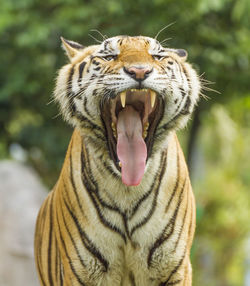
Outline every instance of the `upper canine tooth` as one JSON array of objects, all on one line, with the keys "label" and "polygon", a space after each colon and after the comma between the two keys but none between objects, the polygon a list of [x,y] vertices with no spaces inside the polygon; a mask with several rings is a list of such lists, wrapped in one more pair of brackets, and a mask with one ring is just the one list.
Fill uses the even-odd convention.
[{"label": "upper canine tooth", "polygon": [[126,103],[126,91],[122,92],[120,94],[121,103],[123,108],[125,107]]},{"label": "upper canine tooth", "polygon": [[155,104],[156,95],[157,94],[153,91],[150,92],[151,100],[151,107],[153,108]]}]

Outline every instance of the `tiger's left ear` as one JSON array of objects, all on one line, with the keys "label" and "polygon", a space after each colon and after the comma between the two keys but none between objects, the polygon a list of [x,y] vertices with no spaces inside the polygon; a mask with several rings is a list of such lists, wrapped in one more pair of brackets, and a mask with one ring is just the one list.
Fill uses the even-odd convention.
[{"label": "tiger's left ear", "polygon": [[65,38],[61,37],[62,45],[63,49],[65,50],[67,55],[70,60],[76,56],[82,49],[85,49],[83,48],[85,47],[80,44],[76,42],[64,39]]},{"label": "tiger's left ear", "polygon": [[184,61],[187,59],[188,55],[187,51],[183,49],[169,49],[170,51],[175,53]]}]

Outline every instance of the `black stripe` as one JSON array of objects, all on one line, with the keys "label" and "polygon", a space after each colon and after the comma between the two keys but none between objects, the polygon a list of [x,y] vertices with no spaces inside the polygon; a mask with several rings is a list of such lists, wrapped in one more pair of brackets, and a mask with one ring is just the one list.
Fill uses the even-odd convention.
[{"label": "black stripe", "polygon": [[[181,228],[179,232],[177,240],[176,239],[174,250],[173,248],[172,252],[175,252],[177,248],[177,246],[179,243],[181,235],[182,234],[185,221],[187,213],[188,205],[188,204],[187,202],[184,215]],[[188,192],[187,193],[188,195]]]},{"label": "black stripe", "polygon": [[99,65],[98,67],[94,68],[95,71],[99,71],[101,68]]},{"label": "black stripe", "polygon": [[48,208],[48,202],[49,198],[48,200],[49,196],[46,200],[39,213],[39,215],[40,219],[39,217],[40,225],[40,230],[43,229],[44,229],[45,222],[47,214]]},{"label": "black stripe", "polygon": [[193,210],[192,212],[193,206],[193,200],[191,197],[191,217],[188,233],[188,237],[190,237],[192,227],[193,223]]},{"label": "black stripe", "polygon": [[60,263],[60,286],[63,286],[63,277],[64,275],[63,270],[63,266],[61,262]]},{"label": "black stripe", "polygon": [[69,76],[67,82],[67,93],[70,94],[72,90],[72,80],[74,72],[74,70],[75,66],[73,64],[70,69]]},{"label": "black stripe", "polygon": [[101,211],[97,201],[93,194],[93,190],[90,185],[87,181],[87,179],[85,175],[83,173],[82,179],[88,193],[97,211],[97,213],[102,224],[107,227],[113,231],[117,233],[123,238],[124,242],[126,242],[126,237],[122,230],[117,227],[113,225],[108,221],[105,219]]},{"label": "black stripe", "polygon": [[58,279],[58,278],[57,274],[59,273],[58,270],[58,251],[56,238],[54,235],[54,241],[55,239],[54,246],[54,253],[55,251],[54,256],[54,260],[55,258],[54,262],[55,268],[55,272],[54,274],[56,278],[56,282]]},{"label": "black stripe", "polygon": [[[83,260],[80,254],[76,244],[71,234],[69,229],[68,228],[65,217],[64,212],[65,211],[60,212],[62,213],[62,217],[63,219],[64,225],[69,236],[73,246],[81,263],[85,268],[86,266],[86,265]],[[66,201],[64,197],[63,198],[63,202],[67,209],[70,214],[73,212],[70,210],[69,206]],[[63,210],[62,203],[61,205],[61,210]]]},{"label": "black stripe", "polygon": [[[92,187],[92,193],[95,197],[96,201],[97,199],[99,203],[100,204],[104,207],[109,209],[110,210],[118,212],[122,217],[124,214],[117,206],[111,205],[110,205],[103,200],[100,196],[99,193],[99,189],[98,184],[94,179],[92,173],[90,169],[90,164],[88,160],[88,169],[87,171],[89,175],[89,178],[91,182],[94,187],[94,190]],[[85,150],[88,157],[88,151],[86,147]],[[82,165],[83,167],[84,163],[82,160]],[[82,158],[83,160],[83,157]]]},{"label": "black stripe", "polygon": [[[72,154],[73,144],[73,140],[72,138],[72,142],[70,146],[70,151],[69,149],[70,153],[70,180],[73,190],[74,193],[76,197],[76,200],[83,216],[85,216],[84,211],[81,204],[78,192],[77,191],[77,187],[76,187],[73,175],[73,167]],[[70,202],[71,201],[68,197],[68,201]],[[68,196],[67,189],[66,191],[66,192]]]},{"label": "black stripe", "polygon": [[37,265],[37,268],[38,270],[40,283],[44,286],[46,286],[45,282],[43,278],[42,273],[40,266],[41,265]]},{"label": "black stripe", "polygon": [[[178,199],[177,207],[175,209],[174,213],[170,219],[166,226],[163,230],[159,237],[155,242],[151,248],[150,248],[147,261],[148,263],[148,267],[152,266],[151,265],[153,255],[156,249],[160,247],[163,243],[167,241],[173,233],[175,228],[176,220],[179,210],[182,201],[182,197],[184,190],[184,188],[186,184],[186,179],[185,181]],[[168,231],[169,227],[171,227],[169,231]],[[168,232],[166,235],[167,230]]]},{"label": "black stripe", "polygon": [[[93,176],[90,167],[86,170],[85,163],[84,165],[85,160],[83,152],[83,148],[82,147],[81,156],[82,183],[90,197],[95,207],[100,220],[104,226],[105,226],[117,233],[123,238],[124,242],[126,242],[126,237],[122,230],[115,226],[105,219],[101,211],[99,206],[98,201],[96,197],[98,191],[98,187],[96,182],[93,178]],[[92,186],[90,185],[93,185],[95,189],[94,190]],[[87,148],[85,147],[86,152],[87,152]],[[88,161],[88,166],[90,166],[89,163]]]},{"label": "black stripe", "polygon": [[98,65],[96,66],[100,65],[100,62],[99,62],[94,59],[92,62],[93,65]]},{"label": "black stripe", "polygon": [[58,280],[58,272],[59,274],[58,269],[58,253],[57,244],[55,240],[55,247],[54,245],[55,249],[55,263],[54,261],[55,265],[55,273],[54,273],[56,277],[56,280]]},{"label": "black stripe", "polygon": [[[91,143],[95,146],[97,146],[101,144],[101,147],[103,147],[103,145],[107,143],[106,137],[105,137],[101,135],[95,130],[90,127],[88,128],[82,124],[82,128],[85,128],[89,130],[95,137],[88,137],[89,144],[90,143]],[[98,139],[103,142],[102,143],[97,140]]]},{"label": "black stripe", "polygon": [[183,73],[185,74],[188,84],[188,85],[190,89],[190,84],[189,86],[190,83],[189,76],[185,67],[186,66],[182,66]]},{"label": "black stripe", "polygon": [[131,218],[133,217],[140,206],[149,196],[152,192],[154,188],[153,188],[155,183],[154,179],[153,182],[150,187],[149,191],[146,193],[141,197],[133,208],[131,213],[129,217],[129,219],[133,219]]},{"label": "black stripe", "polygon": [[87,107],[87,98],[85,95],[84,100],[84,109],[88,116],[92,118],[92,116],[89,111]]},{"label": "black stripe", "polygon": [[53,280],[51,270],[51,254],[52,248],[51,250],[52,244],[52,236],[53,220],[53,216],[52,211],[53,213],[52,204],[54,195],[54,191],[53,193],[50,201],[49,218],[49,226],[50,224],[49,232],[49,236],[48,249],[47,254],[48,252],[48,262],[47,260],[48,266],[47,264],[48,277],[50,285],[53,285]]},{"label": "black stripe", "polygon": [[[39,254],[36,254],[40,256],[37,258],[37,268],[39,276],[40,283],[44,286],[46,286],[45,282],[43,278],[41,266],[40,263],[41,265],[40,257],[42,257],[41,252],[39,249]],[[42,244],[41,239],[39,239],[39,245],[41,246]],[[40,235],[41,237],[43,236],[41,235]]]},{"label": "black stripe", "polygon": [[183,279],[179,279],[177,280],[176,280],[172,282],[168,282],[167,285],[167,286],[179,284],[182,280]]},{"label": "black stripe", "polygon": [[114,171],[114,170],[106,163],[107,162],[102,160],[104,166],[107,171],[109,171],[109,172],[113,177],[117,179],[119,177]]},{"label": "black stripe", "polygon": [[166,165],[166,161],[167,157],[165,151],[163,151],[162,154],[161,159],[162,157],[161,163],[159,169],[160,170],[161,170],[158,180],[154,179],[155,182],[156,180],[158,184],[157,184],[154,197],[151,208],[147,216],[140,222],[132,228],[131,233],[131,237],[135,231],[146,223],[151,217],[154,212],[155,208],[156,208],[158,193],[159,193],[159,189],[161,185],[162,178],[165,172]]},{"label": "black stripe", "polygon": [[76,107],[74,101],[74,94],[72,92],[72,80],[74,72],[74,67],[76,66],[72,65],[70,70],[69,77],[67,81],[67,96],[69,99],[69,107],[71,115],[72,116],[73,116],[76,110]]},{"label": "black stripe", "polygon": [[61,260],[60,253],[58,248],[58,244],[56,240],[56,247],[55,245],[56,251],[56,271],[57,279],[60,285],[61,286],[63,286],[63,282],[61,272]]},{"label": "black stripe", "polygon": [[134,275],[132,271],[130,271],[129,274],[129,280],[131,284],[131,286],[136,286],[135,279]]},{"label": "black stripe", "polygon": [[179,279],[171,282],[165,283],[167,282],[160,283],[159,286],[169,286],[178,284],[184,279]]},{"label": "black stripe", "polygon": [[104,50],[108,49],[107,48],[107,46],[110,42],[106,40],[104,42]]},{"label": "black stripe", "polygon": [[189,108],[191,104],[191,100],[189,96],[188,96],[186,100],[185,104],[181,111],[181,114],[184,115],[190,114]]},{"label": "black stripe", "polygon": [[58,230],[60,237],[61,242],[63,246],[64,251],[71,269],[73,274],[74,274],[77,280],[80,284],[80,285],[85,286],[84,282],[81,280],[80,275],[79,277],[75,269],[69,256],[67,252],[66,245],[61,232],[60,225],[58,219],[58,213],[57,215],[57,222]]},{"label": "black stripe", "polygon": [[[130,220],[134,215],[140,206],[143,202],[144,201],[147,199],[152,192],[155,184],[155,180],[154,179],[149,189],[149,191],[142,196],[133,208],[130,216],[129,217]],[[161,158],[161,160],[159,170],[161,169],[163,163],[161,162],[163,162],[163,158]],[[166,154],[166,161],[167,159],[167,152]]]},{"label": "black stripe", "polygon": [[188,85],[189,89],[188,93],[189,97],[191,94],[191,90],[192,88],[190,82],[189,76],[186,69],[184,65],[182,67],[183,72],[185,75]]},{"label": "black stripe", "polygon": [[[127,235],[129,236],[128,228],[127,223],[127,216],[113,201],[113,204],[110,204],[104,201],[104,200],[100,195],[98,184],[93,180],[93,176],[91,172],[92,171],[88,171],[89,174],[91,174],[89,180],[90,178],[92,185],[93,183],[94,188],[92,192],[95,197],[96,200],[102,207],[116,212],[122,217]],[[102,155],[98,158],[101,162],[102,160],[106,169],[106,165],[109,172],[111,172],[114,177],[117,178],[118,176],[114,174],[114,172],[111,167],[106,164],[102,157],[104,156]],[[103,172],[103,169],[99,168],[98,164],[97,167],[98,170]],[[88,153],[86,148],[86,153]],[[81,164],[84,165],[84,162]]]},{"label": "black stripe", "polygon": [[169,207],[172,201],[177,189],[178,189],[179,184],[180,170],[180,158],[178,150],[178,146],[176,142],[176,147],[177,157],[176,161],[177,165],[177,168],[176,173],[177,171],[176,177],[175,186],[172,193],[171,192],[171,196],[169,200],[165,209],[165,212],[168,212]]},{"label": "black stripe", "polygon": [[86,234],[81,227],[81,226],[77,218],[72,211],[71,211],[66,202],[65,203],[67,209],[75,223],[75,224],[82,239],[82,241],[85,247],[92,255],[98,259],[100,263],[104,266],[104,272],[107,272],[109,267],[109,263],[108,262],[104,257],[98,250],[93,243]]},{"label": "black stripe", "polygon": [[167,285],[165,286],[171,285],[173,285],[169,283],[171,283],[170,280],[172,277],[178,270],[182,264],[186,254],[186,247],[183,254],[183,255],[176,267],[173,269],[168,278],[166,281],[166,282],[163,283],[162,286]]},{"label": "black stripe", "polygon": [[[178,112],[179,109],[183,102],[184,98],[182,98],[175,110],[175,113]],[[180,110],[179,112],[181,112]]]},{"label": "black stripe", "polygon": [[178,62],[176,60],[176,64],[178,68],[178,70],[182,81],[182,85],[184,81],[183,74],[183,70],[182,65]]},{"label": "black stripe", "polygon": [[80,84],[82,77],[83,71],[86,65],[86,63],[84,60],[79,66],[79,71],[78,84]]},{"label": "black stripe", "polygon": [[76,113],[76,118],[83,122],[84,123],[88,123],[91,127],[92,128],[96,130],[98,130],[102,132],[103,134],[103,130],[97,125],[91,121],[86,117],[79,112]]},{"label": "black stripe", "polygon": [[180,88],[182,97],[184,98],[186,94],[186,93],[183,88]]},{"label": "black stripe", "polygon": [[123,221],[125,229],[125,231],[127,235],[128,239],[130,239],[130,235],[128,227],[128,223],[127,216],[126,214],[122,214]]},{"label": "black stripe", "polygon": [[40,280],[40,281],[42,284],[42,285],[46,286],[43,276],[42,271],[42,264],[41,260],[42,254],[42,243],[43,245],[42,238],[42,233],[44,230],[45,219],[47,214],[48,204],[47,202],[44,207],[43,205],[42,208],[39,213],[37,220],[36,232],[35,236],[37,240],[36,245],[36,259],[38,272]]}]

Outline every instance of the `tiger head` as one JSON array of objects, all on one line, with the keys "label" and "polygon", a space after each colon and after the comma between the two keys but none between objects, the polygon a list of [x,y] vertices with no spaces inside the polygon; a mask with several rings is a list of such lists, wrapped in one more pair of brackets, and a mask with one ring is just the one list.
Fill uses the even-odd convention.
[{"label": "tiger head", "polygon": [[194,69],[186,61],[187,55],[186,50],[165,48],[155,39],[141,36],[134,37],[124,36],[117,36],[105,40],[99,45],[85,47],[75,42],[62,39],[63,46],[70,60],[69,64],[65,65],[59,72],[54,95],[66,120],[82,131],[87,141],[95,147],[98,152],[108,153],[107,164],[117,173],[121,174],[123,183],[129,186],[139,184],[143,176],[147,162],[160,150],[166,145],[168,132],[185,126],[199,98],[200,90],[200,81]]}]

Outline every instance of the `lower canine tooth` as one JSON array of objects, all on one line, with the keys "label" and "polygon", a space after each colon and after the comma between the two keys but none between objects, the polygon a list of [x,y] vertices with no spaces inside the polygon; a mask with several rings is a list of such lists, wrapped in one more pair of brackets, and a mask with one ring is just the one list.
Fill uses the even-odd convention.
[{"label": "lower canine tooth", "polygon": [[146,122],[144,126],[144,131],[146,131],[147,130],[149,126],[149,122]]},{"label": "lower canine tooth", "polygon": [[112,122],[111,126],[113,133],[114,137],[116,138],[117,137],[116,132],[116,127],[114,122]]},{"label": "lower canine tooth", "polygon": [[125,107],[126,103],[126,91],[122,92],[120,94],[121,103],[123,108]]},{"label": "lower canine tooth", "polygon": [[156,95],[157,94],[153,91],[150,92],[151,100],[151,107],[153,108],[155,104]]},{"label": "lower canine tooth", "polygon": [[146,122],[144,126],[143,134],[143,138],[144,140],[147,136],[147,131],[149,126],[149,122]]}]

